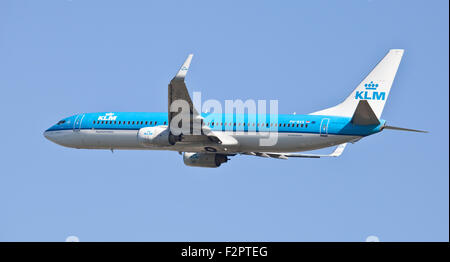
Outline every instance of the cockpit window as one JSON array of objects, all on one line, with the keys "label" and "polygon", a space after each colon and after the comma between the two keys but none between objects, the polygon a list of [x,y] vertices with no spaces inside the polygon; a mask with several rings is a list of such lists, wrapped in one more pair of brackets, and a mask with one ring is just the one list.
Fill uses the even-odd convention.
[{"label": "cockpit window", "polygon": [[58,122],[57,125],[60,125],[65,123],[67,121],[64,120],[62,120]]}]

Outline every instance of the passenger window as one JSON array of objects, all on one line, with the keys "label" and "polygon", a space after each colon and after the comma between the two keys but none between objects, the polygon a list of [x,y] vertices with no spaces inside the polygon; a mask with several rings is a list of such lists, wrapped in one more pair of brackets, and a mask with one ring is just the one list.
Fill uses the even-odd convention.
[{"label": "passenger window", "polygon": [[148,123],[148,121],[145,121],[145,125],[149,124]]},{"label": "passenger window", "polygon": [[132,121],[133,126],[135,122],[136,121]]},{"label": "passenger window", "polygon": [[305,124],[305,128],[309,127],[308,126],[308,124]]},{"label": "passenger window", "polygon": [[270,124],[266,123],[266,127],[270,126],[268,125]]},{"label": "passenger window", "polygon": [[152,122],[154,121],[150,121],[150,125],[152,125]]},{"label": "passenger window", "polygon": [[290,124],[288,124],[288,127],[290,127]]},{"label": "passenger window", "polygon": [[143,121],[142,120],[140,124],[143,125]]},{"label": "passenger window", "polygon": [[101,124],[104,124],[104,121],[101,121]]},{"label": "passenger window", "polygon": [[164,121],[164,125],[166,125],[166,121]]},{"label": "passenger window", "polygon": [[296,127],[299,127],[299,124],[296,124]]},{"label": "passenger window", "polygon": [[157,125],[157,121],[156,120],[154,124]]},{"label": "passenger window", "polygon": [[286,127],[286,124],[283,124],[283,127]]},{"label": "passenger window", "polygon": [[302,124],[299,126],[303,128],[303,124]]},{"label": "passenger window", "polygon": [[94,120],[93,123],[94,124],[97,122]]}]

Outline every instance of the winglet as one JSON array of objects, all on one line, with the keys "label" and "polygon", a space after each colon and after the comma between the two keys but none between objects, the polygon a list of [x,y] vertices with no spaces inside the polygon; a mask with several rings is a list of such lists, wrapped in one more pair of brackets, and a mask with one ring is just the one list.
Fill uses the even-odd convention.
[{"label": "winglet", "polygon": [[189,68],[191,61],[193,57],[193,54],[189,54],[189,55],[178,72],[175,77],[175,79],[180,80],[184,80]]}]

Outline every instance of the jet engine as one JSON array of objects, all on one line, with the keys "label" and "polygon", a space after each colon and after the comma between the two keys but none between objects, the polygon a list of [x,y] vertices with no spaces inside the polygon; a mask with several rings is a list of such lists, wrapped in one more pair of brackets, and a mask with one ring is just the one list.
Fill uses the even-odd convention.
[{"label": "jet engine", "polygon": [[147,127],[141,128],[138,132],[137,138],[139,143],[145,146],[151,147],[154,146],[167,146],[174,145],[179,139],[179,138],[171,134],[170,130],[168,126],[156,126],[152,127]]},{"label": "jet engine", "polygon": [[189,166],[198,167],[207,167],[214,168],[218,167],[223,163],[227,162],[228,160],[227,156],[223,154],[209,153],[201,153],[185,152],[183,155],[183,160],[185,165]]}]

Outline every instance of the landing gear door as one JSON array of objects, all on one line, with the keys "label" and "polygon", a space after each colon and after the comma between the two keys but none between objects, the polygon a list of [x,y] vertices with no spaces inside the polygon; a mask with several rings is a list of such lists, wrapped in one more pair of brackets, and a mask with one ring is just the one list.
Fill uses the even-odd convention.
[{"label": "landing gear door", "polygon": [[78,115],[75,120],[74,122],[73,129],[74,132],[78,132],[80,131],[82,122],[85,115],[83,113],[82,115]]},{"label": "landing gear door", "polygon": [[329,118],[326,118],[322,119],[320,127],[320,136],[326,137],[327,135],[328,137],[328,127],[330,119]]}]

